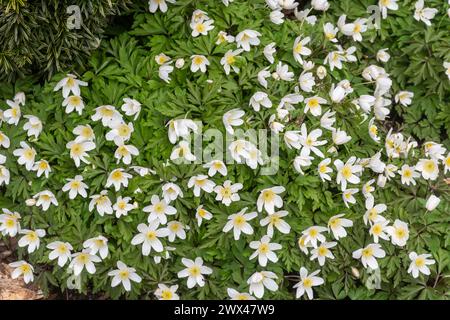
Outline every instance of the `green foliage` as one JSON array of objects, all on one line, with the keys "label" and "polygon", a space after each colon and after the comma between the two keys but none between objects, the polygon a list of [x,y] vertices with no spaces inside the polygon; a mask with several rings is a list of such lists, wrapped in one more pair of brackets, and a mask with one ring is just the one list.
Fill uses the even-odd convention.
[{"label": "green foliage", "polygon": [[[47,229],[46,241],[69,241],[80,252],[84,240],[101,234],[109,239],[110,256],[98,265],[96,275],[82,274],[82,293],[104,293],[107,297],[152,298],[158,283],[180,284],[179,295],[185,299],[227,299],[226,289],[232,287],[243,293],[248,291],[247,278],[257,270],[269,270],[278,274],[279,292],[266,292],[265,299],[290,299],[294,297],[292,276],[296,276],[301,265],[313,271],[320,267],[300,250],[297,244],[301,232],[311,225],[325,225],[331,216],[344,212],[355,223],[333,251],[336,259],[327,261],[320,273],[326,284],[314,289],[316,297],[324,299],[447,299],[450,273],[449,190],[442,172],[436,181],[418,180],[417,186],[404,186],[397,176],[375,192],[376,203],[387,203],[385,217],[391,221],[400,219],[408,223],[410,234],[406,247],[401,248],[381,239],[387,258],[379,259],[381,272],[381,290],[367,290],[365,283],[371,275],[352,255],[353,251],[373,242],[362,219],[365,209],[363,195],[357,194],[358,202],[349,208],[345,207],[334,174],[331,182],[322,183],[317,173],[318,159],[301,175],[293,169],[294,152],[281,143],[280,170],[274,176],[263,176],[243,165],[228,165],[228,177],[213,177],[217,185],[227,179],[244,184],[239,201],[226,208],[216,200],[213,194],[202,194],[201,198],[195,198],[186,183],[191,176],[206,172],[198,165],[165,165],[173,147],[168,140],[166,123],[171,119],[186,117],[202,121],[205,128],[223,128],[222,114],[230,109],[241,108],[252,114],[248,102],[258,85],[257,73],[268,65],[263,55],[262,48],[273,41],[277,43],[277,57],[298,75],[301,69],[292,56],[293,39],[300,34],[311,35],[312,61],[319,65],[334,46],[324,41],[322,22],[336,20],[343,11],[352,19],[366,15],[366,7],[374,1],[334,1],[329,12],[320,15],[316,27],[287,19],[280,27],[269,22],[269,10],[262,1],[235,1],[228,7],[216,5],[217,0],[202,1],[178,0],[166,14],[137,12],[131,31],[103,43],[89,60],[89,66],[81,78],[90,84],[80,92],[86,105],[83,115],[65,114],[60,93],[52,90],[63,75],[58,74],[42,87],[31,85],[30,81],[0,86],[0,96],[7,100],[17,91],[26,91],[28,100],[22,113],[37,115],[44,122],[44,131],[34,145],[39,157],[49,161],[53,169],[49,179],[39,178],[18,165],[11,151],[28,138],[22,128],[24,120],[16,127],[3,124],[1,129],[11,140],[7,164],[11,172],[11,183],[0,195],[0,206],[22,213],[22,226]],[[391,111],[395,117],[381,130],[382,142],[391,124],[420,139],[439,141],[449,148],[449,83],[439,62],[448,57],[448,17],[427,30],[424,25],[413,21],[410,1],[397,12],[390,12],[380,31],[370,30],[363,39],[374,39],[356,45],[343,37],[343,46],[357,45],[359,62],[334,71],[318,85],[317,94],[326,98],[330,85],[344,79],[350,80],[355,90],[351,97],[357,97],[372,90],[359,75],[369,64],[376,64],[375,55],[378,49],[389,47],[392,58],[385,67],[394,79],[394,91],[409,90],[416,94],[410,107],[395,106]],[[61,190],[67,179],[81,173],[89,187],[89,196],[104,190],[107,175],[118,166],[113,157],[115,146],[103,138],[109,129],[90,119],[96,107],[107,104],[120,106],[124,97],[131,97],[141,102],[143,108],[130,142],[141,151],[132,164],[153,168],[157,173],[142,177],[127,169],[134,177],[128,188],[117,193],[111,189],[108,193],[113,203],[118,195],[131,196],[140,206],[126,217],[102,216],[88,210],[88,201],[78,198],[71,200]],[[258,222],[266,215],[262,213],[252,221],[256,234],[234,241],[231,233],[221,232],[227,217],[245,207],[255,212],[259,190],[276,185],[286,186],[283,209],[290,213],[286,218],[292,229],[288,235],[275,232],[273,241],[284,245],[278,253],[279,261],[262,268],[248,256],[254,251],[247,246],[250,241],[259,239],[267,232]],[[185,195],[174,202],[178,213],[173,218],[190,227],[186,240],[164,243],[177,249],[157,265],[151,257],[142,256],[140,246],[129,245],[138,225],[148,219],[141,207],[148,205],[153,194],[161,194],[162,181],[170,181],[175,178]],[[337,158],[345,160],[352,156],[369,157],[384,147],[368,137],[367,122],[347,98],[343,104],[331,104],[341,128],[353,137],[351,142],[338,148]],[[234,35],[244,29],[255,29],[262,33],[261,46],[239,57],[240,73],[226,76],[219,61],[234,44],[215,45],[218,30],[224,30]],[[35,266],[38,283],[44,290],[55,286],[65,291],[69,274],[48,259],[48,250],[43,245],[29,257],[24,249],[18,249],[19,258],[24,258]],[[96,134],[96,149],[89,152],[91,164],[75,168],[65,144],[74,138],[72,131],[76,125],[90,123]],[[177,279],[182,257],[193,258],[201,256],[214,271],[207,279],[205,287],[187,289],[185,280]],[[135,268],[143,278],[142,284],[133,284],[132,292],[126,294],[121,287],[111,288],[107,272],[114,268],[118,259]],[[422,276],[415,280],[407,272],[410,261],[407,254],[412,251],[431,253],[436,262],[429,277]],[[194,9],[203,9],[214,19],[215,28],[208,35],[195,38],[190,36],[189,20]],[[159,79],[155,56],[163,52],[174,59],[185,58],[186,66],[171,73],[172,80],[168,85]],[[39,208],[25,206],[24,201],[43,189],[52,189],[61,204],[43,213]],[[308,122],[308,128],[318,127],[319,120],[297,107],[287,125],[287,130],[298,130],[302,121]],[[293,92],[297,82],[272,82],[267,91],[275,106],[285,94]],[[274,108],[255,113],[243,125],[244,129],[266,127]],[[191,54],[204,54],[211,62],[206,74],[189,72]],[[201,204],[213,214],[213,219],[197,227],[194,210]],[[42,52],[27,50],[30,63],[12,62],[8,70],[26,70]],[[382,159],[399,167],[406,163],[413,165],[424,155],[419,151],[405,159]],[[426,213],[425,202],[432,192],[440,196],[443,203],[436,210]],[[33,17],[42,16],[19,7],[19,13],[11,11],[0,19],[17,14]],[[360,180],[364,182],[377,177],[367,169]],[[59,69],[51,63],[44,69],[50,73]],[[331,133],[326,132],[323,137],[331,142]],[[423,69],[423,59],[431,60]],[[71,47],[82,47],[72,42]]]},{"label": "green foliage", "polygon": [[[126,0],[66,1],[53,0],[49,1],[39,0],[20,1],[12,0],[0,0],[0,80],[11,80],[31,74],[48,78],[60,71],[73,69],[78,66],[82,66],[89,54],[98,47],[111,15],[116,15],[123,11],[130,1]],[[67,8],[72,5],[79,5],[82,22],[80,29],[69,29],[66,24],[73,12],[67,12]]]}]

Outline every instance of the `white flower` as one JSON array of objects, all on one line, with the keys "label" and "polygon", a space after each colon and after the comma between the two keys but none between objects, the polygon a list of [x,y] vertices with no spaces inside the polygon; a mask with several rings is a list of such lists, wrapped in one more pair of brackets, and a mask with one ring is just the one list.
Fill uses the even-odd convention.
[{"label": "white flower", "polygon": [[265,68],[259,72],[257,76],[259,84],[265,88],[267,89],[268,83],[266,79],[267,78],[271,76],[271,73],[268,71],[269,67],[267,67]]},{"label": "white flower", "polygon": [[327,75],[327,71],[325,67],[323,66],[319,66],[316,71],[316,73],[320,80],[323,80]]},{"label": "white flower", "polygon": [[222,120],[224,125],[227,132],[231,134],[234,134],[234,130],[233,126],[239,126],[243,124],[245,122],[241,118],[245,115],[245,111],[242,110],[238,108],[236,108],[226,112],[223,116]]},{"label": "white flower", "polygon": [[424,143],[425,155],[435,160],[443,160],[444,158],[444,153],[446,152],[446,148],[441,144],[430,141]]},{"label": "white flower", "polygon": [[181,158],[185,159],[188,161],[194,161],[196,160],[196,156],[191,153],[190,144],[186,141],[183,140],[179,142],[179,144],[175,147],[174,147],[170,156],[170,160],[174,161]]},{"label": "white flower", "polygon": [[107,133],[105,137],[107,141],[114,141],[114,143],[118,146],[122,145],[130,139],[132,132],[133,134],[134,128],[133,124],[131,121],[128,125],[124,122],[111,126],[111,130]]},{"label": "white flower", "polygon": [[216,43],[214,44],[218,45],[221,44],[225,42],[229,43],[233,43],[235,39],[232,35],[228,35],[225,31],[220,31],[218,34]]},{"label": "white flower", "polygon": [[311,5],[315,10],[322,11],[327,11],[329,7],[329,4],[327,0],[313,0],[311,1]]},{"label": "white flower", "polygon": [[420,173],[421,171],[422,177],[426,180],[436,180],[438,176],[439,172],[438,163],[436,160],[432,159],[420,159],[416,165],[415,167]]},{"label": "white flower", "polygon": [[437,9],[433,8],[424,8],[424,0],[419,0],[415,3],[415,7],[414,18],[415,20],[424,22],[427,26],[431,26],[431,22],[430,20],[434,18],[434,17],[438,11]]},{"label": "white flower", "polygon": [[8,169],[3,165],[5,163],[6,159],[7,158],[1,155],[0,156],[0,187],[3,183],[6,185],[8,185],[10,181],[10,173]]},{"label": "white flower", "polygon": [[220,61],[221,65],[223,65],[226,74],[229,75],[232,68],[235,73],[239,73],[240,69],[235,65],[236,59],[237,56],[243,52],[243,50],[241,49],[234,50],[234,51],[230,49],[226,52],[224,56]]},{"label": "white flower", "polygon": [[253,273],[247,281],[247,283],[250,286],[249,291],[250,294],[254,294],[258,298],[262,298],[264,294],[265,288],[273,292],[278,290],[278,284],[273,280],[278,278],[275,273],[268,271],[261,271]]},{"label": "white flower", "polygon": [[260,91],[255,93],[254,93],[252,97],[250,99],[249,105],[251,105],[254,110],[258,112],[259,110],[260,112],[260,107],[262,106],[266,108],[270,108],[272,107],[272,103],[269,98],[267,93],[261,92]]},{"label": "white flower", "polygon": [[310,42],[311,38],[307,37],[303,39],[302,40],[300,35],[294,41],[293,52],[294,58],[297,62],[301,64],[303,63],[302,56],[307,56],[311,55],[312,51],[308,48],[305,46]]},{"label": "white flower", "polygon": [[179,297],[177,293],[176,295],[177,288],[178,290],[178,285],[173,285],[169,287],[164,284],[158,284],[158,288],[155,291],[155,296],[160,300],[179,300]]},{"label": "white flower", "polygon": [[208,211],[203,208],[203,205],[200,205],[196,210],[196,214],[195,216],[197,220],[199,228],[201,226],[203,219],[207,220],[211,220],[212,218],[212,214]]},{"label": "white flower", "polygon": [[132,178],[132,175],[123,171],[126,169],[121,168],[117,168],[112,171],[109,175],[107,179],[107,182],[105,187],[107,188],[113,185],[115,187],[115,191],[119,191],[122,185],[126,188],[127,186],[128,188],[128,180]]},{"label": "white flower", "polygon": [[260,225],[262,226],[266,226],[267,224],[267,235],[272,238],[274,231],[274,227],[279,231],[284,234],[289,234],[289,233],[291,229],[290,225],[282,219],[284,217],[288,215],[288,211],[277,211],[279,212],[275,212],[260,220]]},{"label": "white flower", "polygon": [[343,190],[343,192],[342,197],[345,205],[348,209],[349,205],[347,204],[355,204],[356,202],[356,200],[353,195],[359,191],[358,189],[352,188],[354,189],[349,189]]},{"label": "white flower", "polygon": [[165,224],[167,223],[167,219],[166,215],[172,215],[176,214],[177,210],[172,206],[168,205],[165,199],[160,199],[157,195],[153,195],[151,198],[151,205],[144,207],[143,210],[145,212],[150,213],[148,217],[148,221],[149,223],[155,219],[158,223]]},{"label": "white flower", "polygon": [[101,235],[96,237],[88,239],[89,240],[84,241],[83,246],[85,249],[89,249],[89,252],[94,255],[98,252],[101,258],[104,259],[108,256],[109,251],[108,246],[108,239]]},{"label": "white flower", "polygon": [[266,59],[272,64],[274,63],[274,59],[273,55],[276,53],[276,49],[275,48],[276,44],[277,43],[273,42],[264,47],[263,53]]},{"label": "white flower", "polygon": [[202,190],[207,193],[210,193],[214,190],[215,184],[212,180],[209,180],[207,175],[197,175],[191,177],[188,182],[188,188],[194,188],[193,192],[195,197],[199,197],[200,195],[201,190]]},{"label": "white flower", "polygon": [[63,100],[62,105],[64,108],[65,106],[65,112],[68,114],[74,111],[74,110],[80,115],[81,115],[85,107],[84,103],[81,96],[77,95],[70,95]]},{"label": "white flower", "polygon": [[14,237],[20,230],[20,225],[19,221],[21,218],[20,214],[16,212],[12,212],[7,209],[3,208],[2,210],[4,214],[0,214],[0,231],[3,236],[9,235],[10,237]]},{"label": "white flower", "polygon": [[374,205],[374,201],[373,197],[369,197],[365,204],[366,206],[366,211],[363,217],[363,222],[367,225],[368,222],[373,223],[383,221],[386,219],[379,214],[387,210],[387,206],[384,204],[380,204]]},{"label": "white flower", "polygon": [[279,10],[275,10],[271,12],[269,16],[271,21],[273,23],[278,25],[283,23],[284,21],[284,14]]},{"label": "white flower", "polygon": [[323,29],[325,37],[328,41],[330,41],[334,43],[336,43],[339,41],[336,39],[336,35],[339,29],[332,24],[328,22],[327,23],[323,25]]},{"label": "white flower", "polygon": [[406,107],[412,103],[412,98],[414,97],[414,93],[413,92],[405,91],[400,91],[395,97],[395,102],[400,104]]},{"label": "white flower", "polygon": [[357,19],[352,23],[345,24],[345,15],[344,15],[339,18],[338,25],[340,28],[341,32],[345,35],[350,36],[352,37],[354,41],[362,41],[362,37],[361,33],[362,33],[366,32],[368,28],[366,24],[367,23],[367,19],[363,18],[359,18]]},{"label": "white flower", "polygon": [[168,135],[169,141],[173,144],[177,143],[178,138],[185,138],[189,137],[191,131],[192,131],[197,134],[198,128],[198,127],[196,123],[192,120],[188,119],[179,119],[175,120],[170,120],[168,124],[169,129],[168,130]]},{"label": "white flower", "polygon": [[318,129],[312,130],[308,135],[307,129],[305,123],[302,123],[301,129],[300,142],[303,147],[301,151],[301,155],[306,156],[310,155],[311,151],[318,156],[322,158],[325,156],[317,147],[324,145],[328,141],[324,140],[317,141],[322,135],[322,130]]},{"label": "white flower", "polygon": [[390,226],[386,228],[386,230],[391,237],[391,242],[395,245],[401,246],[401,247],[406,245],[406,243],[409,238],[409,233],[408,224],[398,219],[397,218],[394,222],[393,226]]},{"label": "white flower", "polygon": [[101,217],[105,214],[113,214],[113,210],[111,201],[108,196],[106,190],[104,190],[98,195],[94,195],[90,197],[91,199],[88,209],[89,209],[90,213],[94,208],[95,207]]},{"label": "white flower", "polygon": [[432,255],[430,254],[422,254],[418,255],[416,252],[412,251],[409,255],[409,259],[411,260],[411,263],[408,269],[408,273],[411,273],[414,278],[418,278],[420,272],[426,275],[430,275],[430,270],[428,266],[428,265],[432,265],[436,263],[434,259],[427,259],[432,257]]},{"label": "white flower", "polygon": [[352,139],[352,137],[347,135],[347,133],[339,128],[340,129],[336,129],[332,130],[332,137],[334,144],[339,145],[345,144],[346,143]]},{"label": "white flower", "polygon": [[284,135],[284,141],[289,149],[293,148],[299,150],[301,147],[301,142],[300,144],[301,136],[299,131],[286,131]]},{"label": "white flower", "polygon": [[62,191],[65,192],[69,191],[69,199],[74,199],[78,194],[85,198],[87,197],[87,193],[86,190],[88,187],[83,181],[83,177],[80,175],[76,175],[75,178],[71,179],[65,179],[69,182],[63,186]]},{"label": "white flower", "polygon": [[182,58],[180,58],[176,60],[175,65],[176,68],[180,69],[184,66],[185,62],[186,61]]},{"label": "white flower", "polygon": [[88,156],[87,152],[92,150],[96,148],[96,146],[94,142],[88,141],[79,142],[75,141],[71,141],[67,143],[66,148],[70,149],[70,156],[74,161],[76,167],[80,167],[81,161],[87,164],[91,163],[86,159]]},{"label": "white flower", "polygon": [[44,190],[44,191],[38,193],[33,196],[33,199],[37,199],[35,206],[42,206],[42,211],[47,211],[51,204],[58,206],[58,202],[56,198],[52,192],[48,190]]},{"label": "white flower", "polygon": [[435,195],[431,195],[428,199],[426,203],[426,209],[429,211],[433,211],[439,204],[441,200],[437,197]]},{"label": "white flower", "polygon": [[14,262],[9,264],[10,267],[15,269],[12,271],[11,276],[12,279],[16,279],[21,276],[23,276],[23,279],[26,284],[33,281],[34,280],[34,276],[33,275],[34,269],[32,265],[22,260],[20,261]]},{"label": "white flower", "polygon": [[168,203],[177,199],[179,197],[177,196],[183,197],[183,193],[179,186],[171,182],[167,182],[169,183],[165,183],[162,187],[162,191],[164,200]]},{"label": "white flower", "polygon": [[295,157],[294,162],[294,167],[296,171],[303,175],[304,175],[304,173],[302,169],[302,167],[308,167],[313,163],[311,162],[314,158],[312,156],[306,155],[302,153],[298,156]]},{"label": "white flower", "polygon": [[197,284],[201,287],[205,286],[204,275],[208,275],[212,273],[212,269],[203,265],[203,261],[201,257],[197,257],[194,261],[186,258],[182,258],[181,262],[186,268],[182,270],[177,274],[179,278],[183,278],[187,277],[187,286],[189,289],[193,288]]},{"label": "white flower", "polygon": [[321,271],[317,270],[308,275],[308,272],[306,268],[302,267],[300,269],[300,276],[301,280],[296,284],[292,287],[297,289],[296,292],[296,298],[299,298],[303,296],[306,291],[306,293],[309,299],[313,299],[313,292],[312,287],[314,286],[318,286],[324,283],[324,280],[320,277],[315,276]]},{"label": "white flower", "polygon": [[328,109],[322,116],[320,120],[320,126],[325,129],[330,130],[334,130],[333,125],[336,121],[335,114],[337,113]]},{"label": "white flower", "polygon": [[67,242],[56,241],[49,243],[47,246],[48,249],[52,250],[49,254],[49,259],[52,260],[58,259],[58,266],[63,267],[67,262],[71,260],[71,252],[73,249],[72,245]]},{"label": "white flower", "polygon": [[237,46],[238,48],[242,47],[244,51],[250,51],[250,46],[256,46],[260,44],[260,41],[258,37],[262,35],[256,31],[247,29],[237,34],[236,39]]},{"label": "white flower", "polygon": [[114,106],[110,105],[104,105],[94,109],[95,111],[94,116],[93,114],[91,118],[93,121],[97,121],[101,120],[104,127],[107,127],[112,128],[117,126],[123,122],[123,120],[122,115],[118,112]]},{"label": "white flower", "polygon": [[10,145],[10,140],[4,133],[0,131],[0,147],[4,147],[4,148],[8,149]]},{"label": "white flower", "polygon": [[444,67],[446,71],[446,74],[448,77],[450,81],[450,62],[446,62],[448,61],[444,62],[443,63],[443,67]]},{"label": "white flower", "polygon": [[158,74],[159,78],[167,83],[171,82],[170,73],[174,71],[174,67],[169,64],[163,64],[165,65],[161,65],[158,70]]},{"label": "white flower", "polygon": [[232,184],[230,180],[226,180],[223,185],[223,186],[218,185],[214,187],[214,192],[217,194],[215,199],[218,201],[221,201],[224,205],[229,206],[232,202],[239,201],[240,199],[238,192],[240,190],[244,187],[241,183]]},{"label": "white flower", "polygon": [[91,141],[95,140],[95,134],[92,128],[89,124],[85,124],[87,125],[77,125],[73,130],[73,134],[78,136],[74,140],[78,142]]},{"label": "white flower", "polygon": [[190,69],[192,72],[196,72],[199,70],[203,73],[205,73],[208,65],[210,65],[210,63],[207,58],[203,55],[192,55],[191,58],[192,61]]},{"label": "white flower", "polygon": [[160,11],[164,13],[167,12],[168,7],[167,4],[168,3],[174,3],[177,1],[175,0],[149,0],[148,2],[149,6],[149,10],[151,13],[155,13],[158,9],[158,7]]},{"label": "white flower", "polygon": [[142,253],[144,256],[148,256],[152,249],[158,252],[163,252],[163,244],[158,238],[164,237],[168,236],[168,232],[167,228],[162,228],[158,229],[159,221],[153,219],[148,225],[148,226],[142,223],[139,224],[137,228],[139,232],[138,234],[134,236],[131,242],[132,245],[137,245],[142,243]]},{"label": "white flower", "polygon": [[379,7],[380,7],[383,19],[387,18],[387,9],[395,11],[398,10],[399,7],[397,3],[397,0],[379,0]]},{"label": "white flower", "polygon": [[52,171],[50,166],[48,162],[45,160],[40,160],[36,162],[35,163],[32,169],[33,171],[37,171],[37,177],[40,177],[43,173],[47,179],[48,177],[50,172]]},{"label": "white flower", "polygon": [[388,223],[390,223],[386,220],[380,220],[376,222],[374,222],[369,231],[369,234],[373,236],[375,244],[379,242],[379,238],[386,240],[389,240],[389,236],[386,232],[387,232]]},{"label": "white flower", "polygon": [[381,247],[379,244],[370,244],[365,247],[357,250],[352,253],[353,258],[356,259],[360,259],[362,263],[365,268],[369,267],[373,270],[378,269],[378,263],[376,259],[377,258],[381,258],[385,257],[385,252]]},{"label": "white flower", "polygon": [[214,29],[214,24],[213,26],[214,21],[210,19],[206,20],[192,21],[191,20],[190,27],[192,30],[191,36],[196,37],[200,35],[207,35],[210,30]]},{"label": "white flower", "polygon": [[302,90],[303,91],[308,92],[312,92],[313,88],[313,87],[315,84],[315,80],[313,75],[312,72],[305,72],[307,73],[302,73],[299,78],[299,84]]},{"label": "white flower", "polygon": [[209,176],[212,177],[218,172],[223,176],[227,176],[227,168],[223,161],[219,160],[213,160],[203,166],[205,168],[209,168],[208,173]]},{"label": "white flower", "polygon": [[252,212],[245,214],[247,207],[246,207],[236,214],[232,214],[228,216],[228,221],[225,225],[222,231],[226,233],[233,229],[234,238],[236,241],[240,239],[241,232],[245,234],[249,235],[253,234],[253,229],[248,222],[253,219],[257,216],[257,212]]},{"label": "white flower", "polygon": [[349,94],[353,92],[353,88],[351,87],[351,83],[347,80],[345,79],[341,81],[336,85],[333,83],[330,89],[329,94],[329,95],[331,99],[334,103],[339,103]]},{"label": "white flower", "polygon": [[380,140],[380,138],[378,135],[378,127],[374,124],[375,118],[373,118],[369,121],[368,130],[369,135],[377,144]]},{"label": "white flower", "polygon": [[334,259],[334,255],[332,253],[329,249],[335,247],[337,244],[337,242],[322,242],[318,247],[313,249],[311,252],[311,256],[310,260],[313,261],[311,260],[317,259],[319,263],[320,266],[323,266],[325,262],[326,258],[333,259]]},{"label": "white flower", "polygon": [[353,222],[351,220],[343,218],[346,214],[339,214],[331,217],[328,221],[328,227],[331,232],[332,232],[335,239],[338,240],[347,236],[347,232],[345,228],[351,227],[353,226]]},{"label": "white flower", "polygon": [[286,191],[283,186],[277,186],[269,188],[263,189],[260,193],[257,200],[257,208],[260,213],[264,206],[264,208],[269,215],[274,213],[275,208],[281,208],[283,205],[283,199],[278,195]]},{"label": "white flower", "polygon": [[88,84],[89,83],[79,80],[78,80],[76,76],[72,74],[68,74],[67,76],[58,82],[54,89],[54,91],[59,91],[62,87],[63,91],[62,93],[64,98],[67,98],[71,92],[76,96],[80,96],[80,86],[87,86]]},{"label": "white flower", "polygon": [[411,183],[412,185],[416,185],[416,183],[415,179],[420,177],[420,175],[419,173],[415,171],[415,167],[412,167],[406,164],[404,164],[398,172],[400,175],[402,184],[404,184],[408,185]]},{"label": "white flower", "polygon": [[283,64],[281,61],[277,64],[276,71],[272,76],[277,80],[292,81],[294,80],[294,73],[289,71],[288,65],[287,64]]},{"label": "white flower", "polygon": [[94,264],[95,263],[101,262],[101,259],[97,256],[90,253],[90,251],[85,249],[81,252],[79,252],[72,254],[72,258],[73,258],[69,265],[69,268],[72,268],[74,272],[75,277],[76,276],[80,275],[85,267],[86,271],[90,274],[94,274],[96,272],[96,268]]},{"label": "white flower", "polygon": [[285,126],[281,123],[277,121],[276,120],[276,115],[274,114],[272,114],[269,119],[269,126],[272,132],[273,132],[276,134],[278,134],[283,131]]},{"label": "white flower", "polygon": [[356,160],[356,157],[352,156],[347,161],[345,164],[340,160],[338,159],[333,162],[337,170],[337,175],[336,182],[341,184],[341,190],[345,190],[347,186],[347,182],[354,184],[360,183],[360,178],[356,175],[362,171],[362,167],[355,164]]},{"label": "white flower", "polygon": [[300,249],[303,253],[307,254],[309,253],[308,248],[311,247],[312,247],[311,243],[305,241],[306,237],[306,235],[303,235],[299,237],[298,241],[298,245]]},{"label": "white flower", "polygon": [[255,298],[251,295],[247,293],[241,293],[236,290],[231,288],[227,288],[227,293],[229,296],[231,300],[255,300]]},{"label": "white flower", "polygon": [[135,269],[127,267],[122,261],[118,261],[117,263],[117,267],[118,269],[108,272],[108,276],[112,276],[113,278],[112,277],[111,287],[115,287],[121,283],[126,291],[131,291],[131,284],[130,280],[139,283],[143,280],[142,279],[139,275],[138,276]]},{"label": "white flower", "polygon": [[176,236],[177,237],[183,240],[186,239],[186,234],[185,229],[186,227],[181,223],[177,221],[171,221],[167,223],[168,236],[168,240],[171,242],[175,241]]},{"label": "white flower", "polygon": [[301,233],[305,236],[304,240],[304,244],[306,245],[310,244],[312,247],[317,248],[317,241],[320,241],[321,243],[325,242],[326,239],[324,235],[321,233],[329,230],[325,227],[319,226],[311,226]]},{"label": "white flower", "polygon": [[33,167],[36,154],[36,150],[32,147],[29,146],[26,142],[22,141],[20,143],[21,148],[14,150],[13,153],[14,156],[19,157],[17,161],[19,165],[25,165],[26,169],[29,171],[31,171]]},{"label": "white flower", "polygon": [[304,100],[305,106],[304,111],[305,115],[309,110],[313,116],[320,116],[322,112],[321,104],[328,104],[327,100],[317,96],[312,96],[314,97],[307,98]]},{"label": "white flower", "polygon": [[325,182],[325,180],[330,181],[331,181],[331,178],[329,174],[330,173],[334,171],[328,166],[331,162],[331,160],[330,158],[326,158],[319,163],[317,169],[320,177],[323,182]]},{"label": "white flower", "polygon": [[376,99],[374,96],[368,95],[362,95],[357,99],[352,102],[356,105],[356,106],[360,108],[366,113],[370,113],[371,108],[374,106]]},{"label": "white flower", "polygon": [[131,145],[119,144],[114,154],[114,156],[117,160],[117,164],[121,162],[120,161],[121,159],[124,164],[128,165],[131,163],[132,157],[133,156],[137,156],[139,155],[139,151],[135,146]]},{"label": "white flower", "polygon": [[115,212],[116,217],[119,218],[122,216],[127,216],[129,211],[135,209],[135,206],[128,202],[132,199],[130,197],[126,197],[118,196],[116,200],[116,202],[113,206],[113,209]]},{"label": "white flower", "polygon": [[42,123],[38,117],[31,115],[26,115],[23,117],[29,120],[24,124],[23,129],[23,130],[27,131],[27,136],[32,137],[30,136],[35,136],[36,140],[42,131],[43,127]]},{"label": "white flower", "polygon": [[22,229],[19,234],[23,234],[25,235],[21,237],[18,242],[19,247],[28,247],[27,249],[28,253],[31,253],[38,249],[40,245],[40,238],[44,237],[46,234],[45,230],[41,229],[31,230],[26,229]]},{"label": "white flower", "polygon": [[380,61],[385,63],[389,61],[390,57],[389,53],[387,52],[388,50],[388,48],[384,48],[377,51],[376,57],[377,61]]},{"label": "white flower", "polygon": [[21,116],[21,109],[19,103],[15,101],[7,100],[7,103],[11,108],[4,111],[3,113],[3,117],[6,122],[6,123],[11,124],[17,126],[20,120]]},{"label": "white flower", "polygon": [[138,101],[134,99],[128,98],[123,98],[123,100],[124,104],[121,106],[121,110],[128,116],[134,116],[134,120],[137,120],[141,110],[141,103]]},{"label": "white flower", "polygon": [[265,267],[268,260],[275,263],[279,260],[276,255],[273,251],[279,250],[283,247],[277,243],[270,243],[271,237],[264,235],[260,241],[253,241],[249,243],[250,248],[257,250],[248,258],[251,260],[258,257],[258,261],[259,265]]},{"label": "white flower", "polygon": [[297,20],[302,22],[304,21],[309,24],[314,26],[317,20],[317,17],[313,15],[309,16],[309,12],[310,13],[312,9],[309,9],[298,11],[297,8],[294,10],[294,14],[297,19]]}]

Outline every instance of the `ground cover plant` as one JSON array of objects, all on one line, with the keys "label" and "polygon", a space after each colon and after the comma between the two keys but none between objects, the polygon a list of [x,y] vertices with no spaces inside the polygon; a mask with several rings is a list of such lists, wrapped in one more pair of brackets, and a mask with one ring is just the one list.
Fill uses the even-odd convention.
[{"label": "ground cover plant", "polygon": [[449,5],[440,1],[242,1],[151,0],[133,5],[133,22],[129,30],[107,39],[86,61],[82,73],[74,67],[42,84],[26,78],[1,85],[0,172],[0,238],[16,249],[17,261],[12,263],[13,275],[38,285],[46,293],[65,290],[114,298],[203,299],[448,299],[449,252],[449,94],[450,88]]}]

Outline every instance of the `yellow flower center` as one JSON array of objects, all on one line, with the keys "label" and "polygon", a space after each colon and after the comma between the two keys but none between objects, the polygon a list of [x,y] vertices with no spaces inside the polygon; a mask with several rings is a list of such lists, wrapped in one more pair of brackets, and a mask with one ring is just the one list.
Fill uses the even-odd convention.
[{"label": "yellow flower center", "polygon": [[111,179],[117,181],[122,179],[123,177],[123,173],[121,171],[117,170],[113,172],[111,176],[113,178]]},{"label": "yellow flower center", "polygon": [[262,243],[259,247],[259,252],[263,254],[265,254],[269,252],[269,247],[267,243]]},{"label": "yellow flower center", "polygon": [[77,106],[81,104],[81,98],[78,96],[70,96],[69,99],[69,104]]},{"label": "yellow flower center", "polygon": [[234,222],[235,226],[242,227],[246,221],[244,217],[240,215],[239,215],[234,218]]},{"label": "yellow flower center", "polygon": [[370,248],[366,248],[362,250],[362,256],[366,258],[372,257],[373,255],[373,249],[369,247]]},{"label": "yellow flower center", "polygon": [[191,276],[196,277],[200,275],[201,274],[200,272],[200,268],[197,266],[193,266],[189,268],[189,272]]},{"label": "yellow flower center", "polygon": [[82,154],[84,150],[83,149],[82,145],[77,143],[76,143],[71,146],[71,152],[74,156],[78,156]]},{"label": "yellow flower center", "polygon": [[418,257],[415,261],[415,265],[420,268],[424,266],[425,266],[425,259],[422,257]]},{"label": "yellow flower center", "polygon": [[199,56],[196,56],[193,60],[193,61],[195,65],[199,65],[203,63],[203,58]]},{"label": "yellow flower center", "polygon": [[312,279],[308,277],[309,278],[305,278],[303,281],[303,287],[307,288],[311,288],[313,284],[313,283]]},{"label": "yellow flower center", "polygon": [[272,190],[267,190],[263,191],[263,198],[265,202],[272,202],[274,200],[275,194]]},{"label": "yellow flower center", "polygon": [[151,241],[156,239],[157,238],[156,235],[155,231],[151,231],[147,232],[146,236],[148,240],[152,240]]},{"label": "yellow flower center", "polygon": [[328,248],[324,247],[325,246],[320,246],[318,250],[318,254],[319,256],[323,256],[327,255],[328,251],[329,251]]},{"label": "yellow flower center", "polygon": [[350,166],[346,165],[342,168],[342,174],[345,179],[349,179],[352,175],[352,171]]},{"label": "yellow flower center", "polygon": [[236,60],[234,56],[233,55],[229,55],[226,59],[227,64],[231,65],[234,64],[234,63]]},{"label": "yellow flower center", "polygon": [[173,296],[173,293],[169,290],[163,290],[161,296],[162,299],[165,300],[171,300]]},{"label": "yellow flower center", "polygon": [[435,169],[435,163],[431,160],[427,160],[424,165],[424,170],[428,173],[430,173],[434,171]]},{"label": "yellow flower center", "polygon": [[318,99],[314,98],[313,98],[309,100],[308,103],[309,108],[313,109],[319,106],[319,104]]}]

